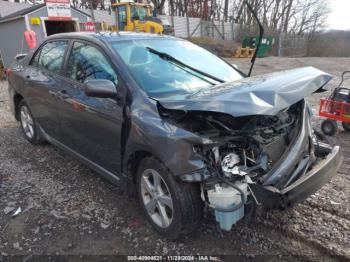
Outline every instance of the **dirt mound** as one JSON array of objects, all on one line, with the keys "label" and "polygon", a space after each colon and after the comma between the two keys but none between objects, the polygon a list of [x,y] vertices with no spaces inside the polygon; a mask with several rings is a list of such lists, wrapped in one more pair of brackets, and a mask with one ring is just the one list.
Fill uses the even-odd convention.
[{"label": "dirt mound", "polygon": [[193,37],[195,38],[191,38],[188,40],[202,47],[219,56],[224,57],[233,57],[234,52],[239,45],[241,44],[233,41],[225,40],[220,40],[207,37],[203,37],[199,38],[200,37]]}]

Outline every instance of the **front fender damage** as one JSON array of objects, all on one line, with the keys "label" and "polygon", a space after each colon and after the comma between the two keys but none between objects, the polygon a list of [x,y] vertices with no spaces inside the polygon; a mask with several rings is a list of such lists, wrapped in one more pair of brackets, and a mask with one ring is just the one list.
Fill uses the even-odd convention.
[{"label": "front fender damage", "polygon": [[284,209],[302,201],[321,187],[336,173],[341,160],[341,156],[337,147],[321,146],[311,126],[310,117],[310,112],[303,98],[321,89],[330,79],[329,75],[312,68],[289,71],[285,80],[282,76],[283,72],[244,80],[231,84],[224,84],[216,90],[207,90],[188,97],[184,101],[168,100],[159,100],[157,105],[161,116],[164,120],[182,129],[187,130],[205,139],[205,144],[193,144],[193,149],[202,159],[206,167],[191,173],[180,175],[181,179],[188,182],[200,182],[202,191],[202,198],[215,212],[216,219],[219,223],[222,229],[230,230],[232,226],[244,216],[244,208],[248,205],[256,207],[261,205],[267,208],[277,208]]},{"label": "front fender damage", "polygon": [[123,152],[123,173],[127,178],[127,180],[132,180],[135,172],[131,172],[130,167],[138,164],[132,163],[134,155],[141,153],[143,155],[151,155],[157,158],[162,162],[166,164],[167,167],[174,175],[179,176],[185,174],[190,174],[199,170],[205,169],[205,165],[200,156],[194,153],[192,144],[203,144],[205,139],[188,131],[173,125],[159,117],[159,113],[155,104],[146,104],[146,101],[141,97],[136,97],[129,106],[128,112],[125,117],[125,130],[122,137],[125,146]]},{"label": "front fender damage", "polygon": [[313,68],[304,68],[246,79],[224,84],[182,97],[154,99],[153,110],[146,110],[139,106],[132,110],[130,133],[126,150],[126,157],[133,149],[150,150],[151,154],[157,157],[177,176],[184,181],[200,184],[202,200],[215,212],[216,218],[222,229],[230,230],[232,225],[244,217],[247,206],[254,207],[261,205],[268,208],[285,208],[301,201],[324,185],[337,171],[341,158],[339,151],[320,142],[311,127],[309,110],[303,98],[320,90],[332,78],[327,74]]}]

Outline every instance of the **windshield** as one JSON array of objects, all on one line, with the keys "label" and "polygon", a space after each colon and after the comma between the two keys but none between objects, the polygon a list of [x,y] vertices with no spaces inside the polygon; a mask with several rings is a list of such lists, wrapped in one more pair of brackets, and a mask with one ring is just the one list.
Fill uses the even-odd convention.
[{"label": "windshield", "polygon": [[129,69],[136,80],[147,93],[150,97],[159,98],[172,95],[185,95],[190,94],[219,83],[211,79],[208,81],[200,73],[184,68],[149,51],[147,47],[170,55],[180,61],[184,64],[210,75],[214,76],[226,82],[241,79],[242,77],[237,71],[221,59],[202,48],[187,41],[172,39],[149,39],[145,40],[140,40],[120,41],[112,43],[113,49],[118,53]]}]

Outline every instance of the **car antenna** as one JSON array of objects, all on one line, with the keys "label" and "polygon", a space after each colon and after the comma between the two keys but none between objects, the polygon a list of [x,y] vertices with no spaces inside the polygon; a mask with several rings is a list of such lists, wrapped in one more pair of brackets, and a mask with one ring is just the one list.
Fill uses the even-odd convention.
[{"label": "car antenna", "polygon": [[[251,66],[247,75],[249,77],[250,77],[256,60],[257,54],[259,50],[262,40],[263,35],[264,33],[264,29],[259,19],[254,10],[247,0],[243,0],[242,6],[241,6],[240,10],[244,9],[243,8],[243,5],[246,4],[249,10],[253,15],[253,16],[257,22],[259,27],[259,36],[258,43],[257,43],[255,51],[251,60]],[[236,19],[237,22],[239,20],[239,16]],[[241,12],[240,11],[239,15],[241,14]]]}]

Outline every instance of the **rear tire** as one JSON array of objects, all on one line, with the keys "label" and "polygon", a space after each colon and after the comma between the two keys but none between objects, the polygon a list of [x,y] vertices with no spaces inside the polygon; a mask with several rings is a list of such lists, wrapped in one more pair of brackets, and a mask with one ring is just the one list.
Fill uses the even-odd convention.
[{"label": "rear tire", "polygon": [[[147,157],[140,162],[137,174],[137,187],[139,202],[149,222],[158,233],[163,236],[173,240],[177,239],[180,235],[187,234],[195,230],[199,221],[202,217],[203,207],[203,203],[200,197],[200,192],[198,184],[189,183],[185,183],[181,181],[176,181],[174,176],[160,161],[153,157]],[[165,214],[164,219],[161,218],[162,214]]]},{"label": "rear tire", "polygon": [[21,126],[22,132],[24,136],[30,143],[35,144],[39,144],[44,142],[44,140],[41,135],[35,119],[32,114],[29,108],[29,107],[24,100],[21,100],[19,104],[18,110],[19,114],[19,119]]},{"label": "rear tire", "polygon": [[342,122],[342,126],[345,131],[350,132],[350,124],[345,122]]},{"label": "rear tire", "polygon": [[336,134],[338,129],[338,126],[336,121],[334,120],[328,120],[328,119],[323,121],[321,127],[322,131],[325,135],[332,136]]}]

